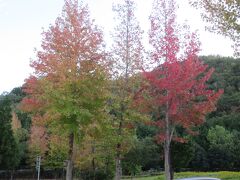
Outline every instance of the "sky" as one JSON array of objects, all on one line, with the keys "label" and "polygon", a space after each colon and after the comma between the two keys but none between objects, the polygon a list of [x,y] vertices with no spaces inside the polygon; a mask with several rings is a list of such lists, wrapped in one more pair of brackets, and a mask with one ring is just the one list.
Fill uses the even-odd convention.
[{"label": "sky", "polygon": [[[8,92],[15,87],[21,86],[26,78],[34,71],[29,66],[31,59],[35,58],[34,48],[40,48],[41,40],[41,33],[44,29],[48,29],[50,24],[54,23],[55,19],[60,15],[64,2],[63,0],[0,0],[0,94],[7,91]],[[198,30],[200,38],[202,51],[201,51],[200,55],[211,55],[232,56],[233,52],[230,40],[221,36],[205,31],[205,23],[201,20],[200,11],[193,8],[188,4],[187,0],[177,0],[179,4],[178,17],[178,22],[181,23],[187,21],[193,31]],[[112,3],[119,0],[85,0],[89,5],[92,18],[95,19],[96,23],[102,27],[105,33],[106,41],[108,41],[110,37],[110,32],[114,23],[112,9]],[[146,33],[148,30],[148,19],[151,9],[152,0],[136,0],[137,4],[137,9],[136,14],[141,26]]]}]

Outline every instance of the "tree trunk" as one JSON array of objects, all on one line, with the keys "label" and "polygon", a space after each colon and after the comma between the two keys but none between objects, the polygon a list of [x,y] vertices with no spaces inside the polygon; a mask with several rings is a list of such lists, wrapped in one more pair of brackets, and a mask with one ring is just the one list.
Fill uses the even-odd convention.
[{"label": "tree trunk", "polygon": [[95,158],[93,158],[92,161],[93,175],[93,180],[97,179],[96,178],[96,173],[95,162]]},{"label": "tree trunk", "polygon": [[106,174],[109,170],[109,167],[110,163],[109,158],[107,157],[105,165],[105,169],[104,171]]},{"label": "tree trunk", "polygon": [[[117,150],[116,154],[115,165],[116,166],[115,169],[116,167],[115,172],[115,180],[120,180],[122,176],[122,172],[121,159],[121,150],[122,146],[120,141],[117,145],[116,152]],[[125,111],[125,107],[123,103],[121,105],[121,111],[122,113],[120,119],[119,125],[118,134],[121,138],[122,135],[123,121],[123,114]]]},{"label": "tree trunk", "polygon": [[170,160],[170,143],[166,141],[164,145],[164,160],[165,174],[166,180],[172,180],[171,177],[171,170],[170,165],[171,167]]},{"label": "tree trunk", "polygon": [[169,113],[168,115],[169,108],[169,104],[167,101],[166,109],[165,126],[165,134],[164,151],[164,162],[165,176],[166,180],[172,180],[171,169],[171,163],[170,150],[171,136],[171,132],[170,134],[171,128],[169,120]]},{"label": "tree trunk", "polygon": [[13,180],[13,176],[14,172],[15,171],[11,170],[11,180]]},{"label": "tree trunk", "polygon": [[95,158],[95,141],[93,141],[92,144],[92,153],[93,157],[92,160],[92,164],[93,176],[93,180],[97,179],[96,178],[96,171]]},{"label": "tree trunk", "polygon": [[[170,172],[171,176],[171,179],[173,180],[174,178],[174,168],[172,166],[172,162],[170,167],[171,171],[170,169],[171,174]],[[171,163],[171,160],[170,161]]]},{"label": "tree trunk", "polygon": [[[115,162],[116,166],[115,179],[116,180],[120,180],[122,175],[121,159],[120,153],[119,149],[116,156],[116,164]],[[120,143],[119,145],[118,143],[118,149],[122,148],[121,147]]]},{"label": "tree trunk", "polygon": [[72,180],[73,178],[73,159],[72,161],[73,153],[73,149],[74,135],[72,132],[69,136],[69,145],[68,160],[67,165],[66,176],[66,180]]}]

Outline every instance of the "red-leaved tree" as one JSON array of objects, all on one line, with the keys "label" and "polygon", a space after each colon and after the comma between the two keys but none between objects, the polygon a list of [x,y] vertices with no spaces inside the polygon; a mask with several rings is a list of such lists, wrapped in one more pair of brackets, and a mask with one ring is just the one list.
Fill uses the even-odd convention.
[{"label": "red-leaved tree", "polygon": [[152,71],[144,71],[143,75],[146,81],[141,91],[141,94],[139,100],[141,104],[145,104],[145,110],[155,114],[156,121],[153,124],[159,128],[159,132],[156,136],[156,138],[159,143],[163,143],[164,148],[165,174],[167,180],[172,179],[171,172],[171,165],[170,150],[172,140],[182,142],[185,140],[176,135],[176,127],[181,127],[191,134],[193,133],[192,128],[203,123],[205,115],[215,109],[215,104],[222,92],[222,90],[215,92],[209,89],[206,83],[209,79],[214,70],[210,69],[199,60],[197,54],[199,51],[199,46],[200,44],[196,35],[195,34],[185,33],[184,39],[181,41],[181,30],[175,21],[176,17],[175,12],[176,1],[172,0],[154,0],[152,13],[150,17],[151,27],[149,35],[150,43],[152,46],[151,58],[155,66]]}]

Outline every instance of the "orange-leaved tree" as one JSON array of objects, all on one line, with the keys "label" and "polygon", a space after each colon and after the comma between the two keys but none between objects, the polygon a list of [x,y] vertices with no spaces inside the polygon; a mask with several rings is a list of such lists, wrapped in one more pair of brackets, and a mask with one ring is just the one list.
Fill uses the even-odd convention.
[{"label": "orange-leaved tree", "polygon": [[63,8],[62,15],[56,19],[55,24],[51,25],[48,31],[43,32],[43,37],[41,46],[41,50],[37,50],[37,58],[30,63],[35,70],[33,75],[27,79],[24,87],[25,91],[28,95],[22,102],[22,108],[29,111],[33,112],[33,120],[41,122],[45,127],[51,126],[55,126],[59,129],[62,129],[62,133],[68,136],[68,161],[66,179],[72,180],[74,142],[81,140],[84,136],[84,129],[93,123],[97,123],[105,118],[105,102],[107,94],[106,86],[107,80],[107,74],[102,31],[93,23],[89,16],[89,11],[87,6],[80,3],[76,0],[65,0],[65,4]]},{"label": "orange-leaved tree", "polygon": [[[184,142],[183,138],[177,136],[176,129],[178,126],[186,130],[184,131],[191,134],[195,133],[192,128],[203,123],[205,115],[215,109],[215,105],[217,100],[222,93],[222,90],[215,92],[209,89],[206,83],[213,73],[213,69],[210,69],[199,60],[197,54],[199,51],[199,46],[200,44],[197,37],[194,33],[189,33],[187,29],[184,28],[180,28],[175,21],[176,17],[175,13],[176,2],[173,0],[154,0],[152,13],[150,17],[151,27],[149,34],[150,43],[152,46],[151,58],[155,66],[152,71],[144,71],[143,76],[146,81],[139,94],[140,95],[137,99],[139,104],[145,104],[144,110],[146,110],[154,115],[156,120],[152,123],[159,128],[156,138],[159,143],[163,143],[164,151],[164,162],[166,180],[169,180],[173,178],[170,172],[171,170],[171,164],[170,149],[172,141]],[[182,33],[185,36],[181,38]],[[180,32],[185,29],[184,33]]]}]

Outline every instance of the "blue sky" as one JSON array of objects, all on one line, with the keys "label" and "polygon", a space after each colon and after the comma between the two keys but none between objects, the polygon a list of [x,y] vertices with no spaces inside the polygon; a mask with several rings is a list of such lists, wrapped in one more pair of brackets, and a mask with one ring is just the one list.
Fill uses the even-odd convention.
[{"label": "blue sky", "polygon": [[[41,36],[42,28],[47,29],[50,23],[54,23],[55,19],[61,12],[64,1],[62,0],[0,0],[0,94],[4,91],[10,91],[12,88],[23,85],[24,79],[28,77],[32,70],[29,66],[30,59],[35,57],[34,54],[34,48],[39,48],[41,41]],[[231,41],[219,35],[216,35],[205,31],[204,27],[205,25],[201,20],[199,11],[190,7],[187,2],[187,0],[178,0],[179,4],[178,21],[182,22],[186,20],[193,30],[199,29],[200,39],[202,43],[202,55],[217,54],[224,56],[232,56],[233,52],[231,48]],[[89,3],[89,4],[93,19],[96,19],[96,23],[103,27],[106,35],[106,42],[109,38],[109,32],[114,22],[113,19],[113,15],[111,11],[112,2],[116,2],[118,0],[84,0]],[[151,8],[151,0],[137,0],[138,3],[137,16],[143,29],[147,32],[148,30],[148,18]]]}]

